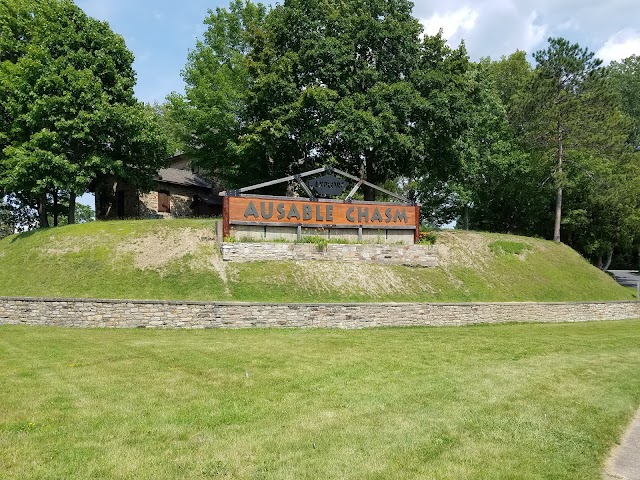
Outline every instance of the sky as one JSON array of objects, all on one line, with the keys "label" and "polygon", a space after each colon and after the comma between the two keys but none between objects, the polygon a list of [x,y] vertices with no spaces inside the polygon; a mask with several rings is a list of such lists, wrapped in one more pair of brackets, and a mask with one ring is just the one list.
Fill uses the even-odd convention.
[{"label": "sky", "polygon": [[[640,53],[640,0],[634,0],[481,0],[449,0],[445,2],[432,0],[415,0],[413,15],[422,22],[427,34],[436,34],[441,27],[449,43],[455,48],[463,39],[472,61],[488,56],[496,60],[519,49],[527,52],[532,63],[531,53],[547,47],[547,38],[560,36],[591,50],[606,63]],[[228,1],[208,0],[76,0],[77,5],[92,17],[108,22],[113,31],[123,36],[128,47],[135,55],[134,69],[137,73],[136,95],[139,100],[147,103],[162,102],[170,92],[185,92],[180,72],[184,68],[189,50],[193,49],[205,30],[203,23],[209,9],[228,6]]]}]

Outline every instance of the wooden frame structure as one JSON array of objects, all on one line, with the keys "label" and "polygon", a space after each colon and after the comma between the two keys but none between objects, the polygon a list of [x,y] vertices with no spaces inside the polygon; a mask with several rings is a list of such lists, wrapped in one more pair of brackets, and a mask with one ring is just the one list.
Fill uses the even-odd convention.
[{"label": "wooden frame structure", "polygon": [[[297,227],[299,236],[302,228],[358,229],[358,238],[362,239],[362,229],[413,230],[414,244],[419,240],[420,206],[404,197],[337,169],[329,167],[323,167],[299,174],[234,190],[220,192],[223,197],[223,237],[229,237],[232,225],[242,225],[284,227]],[[322,173],[336,174],[355,181],[355,185],[349,192],[345,199],[334,199],[318,198],[302,179]],[[245,193],[295,179],[309,197],[285,197],[258,195],[245,195]],[[366,185],[399,200],[399,202],[384,202],[352,201],[353,197],[361,185]]]}]

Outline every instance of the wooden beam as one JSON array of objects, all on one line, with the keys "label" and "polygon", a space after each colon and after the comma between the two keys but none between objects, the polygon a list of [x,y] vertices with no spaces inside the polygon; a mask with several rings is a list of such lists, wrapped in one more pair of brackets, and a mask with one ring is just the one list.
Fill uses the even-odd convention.
[{"label": "wooden beam", "polygon": [[223,199],[223,237],[222,241],[230,236],[230,229],[229,206],[229,197],[225,196]]},{"label": "wooden beam", "polygon": [[[273,185],[290,181],[296,179],[296,177],[304,177],[316,174],[325,172],[327,167],[324,167],[316,169],[297,175],[293,175],[270,181],[257,184],[239,189],[234,191],[239,193],[243,193],[265,187]],[[227,196],[228,192],[226,191],[219,192],[219,196]]]},{"label": "wooden beam", "polygon": [[351,179],[362,183],[363,184],[382,192],[395,198],[405,203],[412,203],[407,198],[387,190],[381,187],[375,185],[363,179],[360,179],[354,176],[335,168],[332,170],[340,175],[341,175]]}]

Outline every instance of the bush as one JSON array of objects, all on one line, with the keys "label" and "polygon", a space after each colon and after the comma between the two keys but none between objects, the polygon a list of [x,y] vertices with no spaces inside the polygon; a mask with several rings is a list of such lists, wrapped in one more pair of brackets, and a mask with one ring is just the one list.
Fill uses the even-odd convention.
[{"label": "bush", "polygon": [[421,228],[419,235],[418,243],[420,244],[431,245],[435,244],[437,237],[436,232],[437,231],[425,228]]}]

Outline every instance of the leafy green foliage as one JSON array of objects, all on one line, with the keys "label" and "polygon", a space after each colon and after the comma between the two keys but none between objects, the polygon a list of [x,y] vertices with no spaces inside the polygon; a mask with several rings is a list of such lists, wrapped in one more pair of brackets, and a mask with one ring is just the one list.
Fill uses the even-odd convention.
[{"label": "leafy green foliage", "polygon": [[423,227],[420,228],[418,242],[419,244],[432,245],[436,243],[437,239],[437,233],[435,230]]},{"label": "leafy green foliage", "polygon": [[[505,79],[498,76],[487,59],[470,67],[466,75],[466,94],[469,104],[467,110],[469,125],[456,140],[455,149],[460,160],[460,167],[457,173],[441,186],[434,198],[441,203],[440,207],[428,204],[432,211],[438,209],[440,213],[436,223],[448,222],[456,218],[463,228],[479,228],[497,231],[515,231],[522,218],[527,216],[529,211],[539,206],[531,203],[537,197],[530,194],[535,185],[531,185],[531,168],[527,154],[518,142],[515,129],[509,122],[507,109],[502,103],[499,93],[499,82],[505,87]],[[439,199],[444,193],[446,200]]]},{"label": "leafy green foliage", "polygon": [[197,42],[195,49],[190,51],[183,75],[186,85],[185,95],[171,94],[164,112],[175,128],[194,164],[207,170],[216,177],[238,185],[238,181],[251,183],[260,178],[256,171],[255,159],[243,156],[240,144],[250,118],[247,114],[247,105],[255,79],[250,73],[248,55],[252,50],[253,44],[261,38],[266,9],[263,5],[240,0],[233,0],[227,9],[218,7],[215,12],[210,11],[204,22],[207,28],[203,39]]},{"label": "leafy green foliage", "polygon": [[[90,222],[95,220],[95,213],[93,209],[87,205],[81,204],[76,203],[75,208],[75,217],[76,223],[83,223]],[[68,218],[65,216],[63,216],[58,219],[58,226],[63,226],[68,224]],[[49,219],[49,224],[54,226],[54,219],[50,214]],[[69,208],[67,206],[63,205],[63,207]]]},{"label": "leafy green foliage", "polygon": [[8,0],[0,5],[0,94],[3,98],[0,125],[0,189],[40,200],[41,223],[46,222],[44,194],[61,191],[73,196],[83,193],[95,182],[108,175],[123,177],[136,184],[146,185],[166,157],[166,143],[156,123],[135,100],[133,93],[135,75],[132,68],[133,56],[127,49],[122,38],[112,32],[107,24],[88,17],[70,0],[25,1]]},{"label": "leafy green foliage", "polygon": [[12,234],[16,232],[20,232],[30,230],[37,227],[38,223],[38,219],[37,212],[21,199],[15,195],[11,194],[0,198],[0,237]]},{"label": "leafy green foliage", "polygon": [[[411,16],[411,2],[401,0],[368,2],[366,10],[357,0],[336,3],[323,0],[293,0],[277,6],[267,14],[264,6],[234,0],[228,10],[218,9],[205,20],[209,28],[190,56],[184,75],[187,87],[185,96],[172,95],[170,113],[184,125],[189,150],[202,165],[234,185],[272,179],[320,165],[333,165],[378,184],[399,176],[441,179],[455,171],[456,157],[451,147],[465,120],[464,96],[457,88],[463,81],[468,62],[464,48],[451,50],[442,36],[420,38],[422,28],[418,20]],[[373,191],[365,188],[365,198],[372,199]]]},{"label": "leafy green foliage", "polygon": [[606,72],[592,53],[563,39],[550,39],[550,47],[535,54],[539,62],[535,70],[531,69],[522,51],[495,62],[482,61],[471,70],[469,85],[471,125],[459,139],[461,169],[452,181],[446,182],[447,194],[440,210],[458,214],[458,227],[545,236],[562,225],[562,240],[579,251],[598,266],[607,267],[614,253],[630,259],[637,250],[638,213],[638,169],[640,158],[626,141],[633,136],[631,117],[633,97],[623,102],[633,84],[633,68],[614,67],[612,72]]},{"label": "leafy green foliage", "polygon": [[609,67],[608,72],[608,76],[614,87],[620,97],[621,107],[623,112],[630,117],[632,123],[629,135],[629,143],[637,149],[640,147],[640,56],[633,55],[618,62],[612,62]]},{"label": "leafy green foliage", "polygon": [[535,80],[532,85],[531,95],[526,104],[530,112],[527,133],[529,142],[549,155],[555,162],[554,180],[556,189],[554,240],[560,241],[560,227],[562,220],[562,210],[563,190],[570,180],[564,169],[566,161],[580,162],[580,152],[586,149],[603,157],[611,157],[619,152],[620,143],[615,141],[624,130],[619,121],[619,116],[614,96],[605,79],[605,73],[600,60],[595,58],[593,53],[562,38],[549,38],[549,49],[534,52],[537,63]]}]

